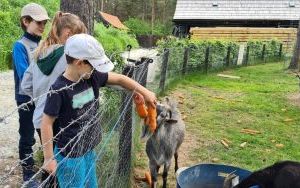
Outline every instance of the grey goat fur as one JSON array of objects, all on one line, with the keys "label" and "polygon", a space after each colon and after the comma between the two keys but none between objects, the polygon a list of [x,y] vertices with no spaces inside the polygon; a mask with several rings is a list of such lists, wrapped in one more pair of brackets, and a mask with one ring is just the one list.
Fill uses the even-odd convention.
[{"label": "grey goat fur", "polygon": [[166,188],[168,172],[171,164],[171,160],[174,155],[175,161],[175,173],[178,168],[178,150],[184,139],[185,129],[185,125],[177,108],[177,104],[175,101],[171,101],[167,98],[164,104],[157,104],[157,128],[155,132],[151,134],[147,127],[149,126],[144,126],[143,134],[142,137],[148,137],[146,145],[146,152],[149,159],[149,166],[151,174],[152,182],[151,187],[156,187],[157,183],[157,177],[160,166],[164,165],[163,175],[163,188]]}]

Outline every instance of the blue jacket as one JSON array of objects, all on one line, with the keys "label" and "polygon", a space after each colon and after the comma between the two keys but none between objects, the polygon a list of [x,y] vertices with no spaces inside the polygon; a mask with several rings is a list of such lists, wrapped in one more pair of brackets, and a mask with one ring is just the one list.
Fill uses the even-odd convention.
[{"label": "blue jacket", "polygon": [[12,54],[13,58],[13,59],[14,81],[15,79],[15,100],[18,102],[26,102],[30,101],[30,97],[24,94],[20,86],[24,73],[29,66],[29,65],[32,60],[33,56],[33,51],[37,48],[38,44],[41,39],[41,37],[35,36],[32,35],[26,32],[25,32],[21,39],[14,43]]}]

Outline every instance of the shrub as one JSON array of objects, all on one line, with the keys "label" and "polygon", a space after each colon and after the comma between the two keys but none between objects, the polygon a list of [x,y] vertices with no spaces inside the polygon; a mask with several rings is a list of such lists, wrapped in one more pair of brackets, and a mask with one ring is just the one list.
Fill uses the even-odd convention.
[{"label": "shrub", "polygon": [[[129,18],[128,20],[124,22],[126,26],[131,30],[129,31],[136,35],[151,35],[152,33],[151,28],[151,24],[147,22],[140,19],[134,18]],[[172,25],[168,24],[159,23],[155,23],[153,30],[153,35],[161,36],[165,36],[170,34],[171,33]]]}]

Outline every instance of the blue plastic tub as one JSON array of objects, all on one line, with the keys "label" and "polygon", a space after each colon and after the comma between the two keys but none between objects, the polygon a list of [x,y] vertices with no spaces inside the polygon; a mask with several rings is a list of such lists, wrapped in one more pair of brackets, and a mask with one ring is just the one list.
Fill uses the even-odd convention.
[{"label": "blue plastic tub", "polygon": [[[251,172],[247,170],[231,166],[226,165],[214,164],[199,164],[188,168],[184,170],[178,175],[177,180],[177,188],[221,188],[223,187],[224,179],[225,178],[227,174],[234,172],[234,174],[238,175],[240,181],[245,178],[249,176]],[[257,186],[254,187],[258,188]]]}]

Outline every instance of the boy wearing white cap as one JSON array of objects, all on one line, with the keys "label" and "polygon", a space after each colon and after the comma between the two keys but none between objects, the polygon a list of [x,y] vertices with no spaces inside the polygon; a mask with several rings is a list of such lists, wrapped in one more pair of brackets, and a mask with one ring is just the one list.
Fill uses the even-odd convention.
[{"label": "boy wearing white cap", "polygon": [[[48,95],[44,111],[41,128],[42,140],[44,144],[44,155],[45,159],[43,168],[51,173],[56,173],[60,188],[71,187],[86,187],[93,188],[98,187],[97,182],[95,163],[95,154],[93,150],[101,141],[101,122],[99,122],[99,103],[97,100],[99,96],[99,88],[103,87],[107,84],[112,85],[119,85],[129,90],[141,93],[149,104],[155,106],[156,102],[156,98],[154,93],[148,90],[133,80],[123,75],[110,72],[114,67],[110,60],[107,57],[101,45],[96,39],[89,35],[85,34],[77,34],[68,39],[64,49],[68,65],[65,72],[55,82],[50,90],[57,91]],[[58,121],[60,131],[55,139],[56,145],[52,144],[53,135],[52,128],[54,121]],[[72,89],[66,89],[70,84]]]},{"label": "boy wearing white cap", "polygon": [[[43,6],[33,3],[29,3],[22,8],[21,13],[21,19],[20,17],[21,26],[24,32],[23,36],[17,41],[15,43],[13,47],[13,65],[15,85],[15,99],[18,107],[19,106],[30,101],[30,97],[24,94],[21,89],[20,85],[25,71],[28,67],[32,59],[32,54],[38,45],[45,28],[46,23],[49,18],[47,12]],[[34,105],[29,104],[26,109],[21,108],[18,110],[19,116],[19,132],[20,136],[19,145],[19,155],[23,171],[23,179],[25,182],[31,179],[35,172],[33,171],[34,161],[32,155],[32,147],[35,143],[34,134],[34,128],[32,120],[34,109]],[[29,187],[37,187],[37,183],[33,181],[27,182]]]}]

